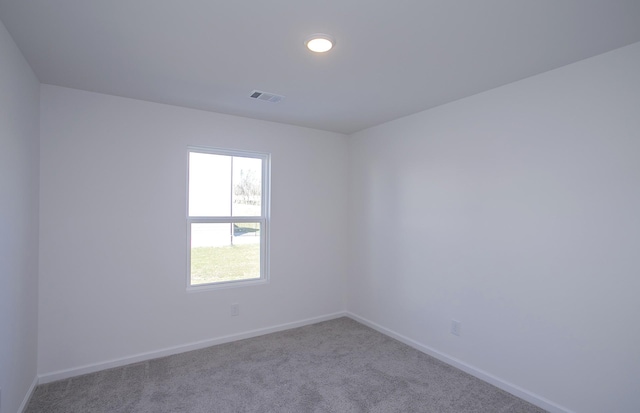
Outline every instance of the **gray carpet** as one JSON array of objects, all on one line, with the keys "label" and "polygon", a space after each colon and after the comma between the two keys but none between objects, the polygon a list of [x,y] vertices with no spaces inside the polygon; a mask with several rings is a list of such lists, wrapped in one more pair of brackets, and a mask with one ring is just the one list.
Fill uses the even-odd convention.
[{"label": "gray carpet", "polygon": [[157,413],[168,412],[296,412],[357,412],[512,413],[543,413],[543,410],[348,318],[335,320],[139,363],[38,386],[24,413],[82,413],[113,412]]}]

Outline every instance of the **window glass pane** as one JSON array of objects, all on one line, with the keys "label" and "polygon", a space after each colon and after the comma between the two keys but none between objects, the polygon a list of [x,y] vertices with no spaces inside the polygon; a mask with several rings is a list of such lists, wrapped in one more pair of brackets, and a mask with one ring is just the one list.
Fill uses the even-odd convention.
[{"label": "window glass pane", "polygon": [[199,153],[191,152],[189,155],[189,216],[231,216],[231,169],[232,157],[228,156],[204,153]]},{"label": "window glass pane", "polygon": [[262,160],[257,158],[233,157],[233,216],[262,216],[261,208],[262,188]]},{"label": "window glass pane", "polygon": [[248,223],[239,223],[191,223],[191,253],[190,257],[191,271],[191,285],[195,285],[237,280],[260,279],[260,223],[256,222]]}]

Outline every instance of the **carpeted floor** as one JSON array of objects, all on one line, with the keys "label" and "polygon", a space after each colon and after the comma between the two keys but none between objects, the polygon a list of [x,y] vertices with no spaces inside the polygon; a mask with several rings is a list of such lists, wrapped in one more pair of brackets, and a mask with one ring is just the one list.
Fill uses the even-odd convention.
[{"label": "carpeted floor", "polygon": [[254,412],[290,412],[295,413],[318,412],[363,412],[512,413],[543,413],[543,410],[348,318],[342,318],[317,324],[139,363],[38,386],[24,413],[105,413],[109,412],[136,413],[187,412],[199,413]]}]

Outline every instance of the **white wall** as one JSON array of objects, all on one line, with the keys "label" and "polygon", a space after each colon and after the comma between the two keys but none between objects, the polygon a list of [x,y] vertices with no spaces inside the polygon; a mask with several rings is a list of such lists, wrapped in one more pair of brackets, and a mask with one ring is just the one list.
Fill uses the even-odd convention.
[{"label": "white wall", "polygon": [[38,222],[39,119],[39,82],[1,22],[0,23],[0,388],[2,392],[0,413],[16,413],[36,378],[37,320]]},{"label": "white wall", "polygon": [[[51,379],[78,372],[86,367],[169,348],[333,314],[345,310],[347,195],[347,141],[344,135],[44,85],[41,94],[41,187],[39,373]],[[271,282],[265,285],[192,293],[186,293],[186,180],[188,144],[270,152],[272,156]],[[230,317],[231,303],[240,304],[240,317]]]},{"label": "white wall", "polygon": [[[355,134],[350,139],[350,234],[351,250],[348,309],[353,314],[497,378],[507,386],[520,386],[548,407],[561,411],[561,407],[578,412],[638,412],[640,408],[640,297],[640,56],[640,42],[628,47]],[[451,319],[462,321],[462,334],[459,338],[449,333]]]}]

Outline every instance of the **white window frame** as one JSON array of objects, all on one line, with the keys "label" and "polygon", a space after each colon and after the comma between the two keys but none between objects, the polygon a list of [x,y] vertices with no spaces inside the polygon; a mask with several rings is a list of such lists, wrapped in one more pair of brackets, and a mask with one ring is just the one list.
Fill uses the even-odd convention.
[{"label": "white window frame", "polygon": [[[187,203],[186,207],[187,237],[187,269],[186,274],[187,291],[195,292],[236,287],[264,284],[269,282],[269,234],[270,212],[270,165],[271,155],[268,153],[231,149],[195,146],[187,146]],[[262,159],[262,187],[261,216],[189,216],[189,179],[190,153],[200,153]],[[242,280],[222,281],[212,283],[191,285],[191,226],[195,223],[260,223],[260,278]]]}]

